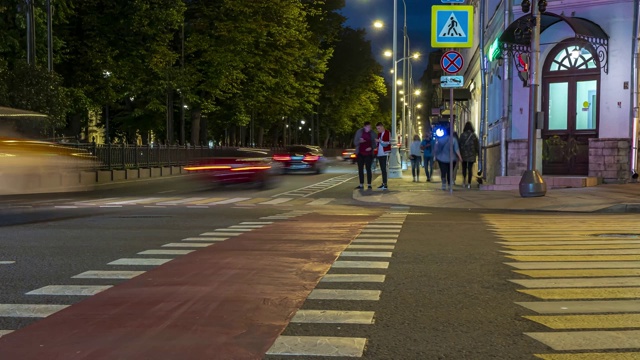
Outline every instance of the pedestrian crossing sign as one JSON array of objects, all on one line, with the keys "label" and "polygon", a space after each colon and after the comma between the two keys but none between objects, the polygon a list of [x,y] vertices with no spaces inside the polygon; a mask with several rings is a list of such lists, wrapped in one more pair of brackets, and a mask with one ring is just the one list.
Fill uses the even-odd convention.
[{"label": "pedestrian crossing sign", "polygon": [[469,5],[434,5],[432,9],[431,40],[431,46],[434,48],[470,48],[473,44],[473,6]]}]

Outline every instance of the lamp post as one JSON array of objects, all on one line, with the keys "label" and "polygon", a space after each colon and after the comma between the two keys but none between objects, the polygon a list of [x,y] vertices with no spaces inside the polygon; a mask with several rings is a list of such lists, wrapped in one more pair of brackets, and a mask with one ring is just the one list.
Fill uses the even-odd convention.
[{"label": "lamp post", "polygon": [[546,184],[540,173],[536,169],[536,120],[538,113],[538,93],[540,81],[539,67],[540,51],[540,17],[541,9],[546,7],[546,0],[540,0],[532,6],[530,0],[523,0],[522,5],[523,13],[528,13],[531,8],[532,24],[531,48],[529,69],[531,69],[530,74],[529,124],[528,147],[527,170],[524,172],[519,184],[519,190],[521,197],[540,197],[545,195],[547,190]]},{"label": "lamp post", "polygon": [[394,0],[393,5],[393,49],[392,53],[393,61],[394,78],[392,86],[392,103],[391,126],[391,137],[390,141],[391,149],[391,155],[388,176],[390,178],[401,178],[402,176],[397,143],[397,121],[396,117],[397,111],[397,82],[395,79],[397,72],[397,67],[398,63],[397,56],[397,4],[398,0]]}]

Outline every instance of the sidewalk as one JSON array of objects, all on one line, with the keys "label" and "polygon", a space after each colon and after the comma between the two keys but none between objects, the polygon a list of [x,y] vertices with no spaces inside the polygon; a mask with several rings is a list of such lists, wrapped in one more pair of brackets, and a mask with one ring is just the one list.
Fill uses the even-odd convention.
[{"label": "sidewalk", "polygon": [[[448,191],[441,190],[440,176],[434,176],[431,183],[426,183],[424,173],[421,174],[420,183],[413,183],[410,172],[405,171],[402,179],[389,179],[389,191],[383,192],[379,190],[367,191],[354,191],[353,198],[361,202],[413,206],[462,209],[536,211],[589,212],[640,213],[640,183],[617,185],[602,185],[594,187],[557,189],[548,190],[546,196],[535,198],[521,198],[518,191],[480,191],[476,182],[471,189],[465,189],[461,187],[462,177],[458,175],[452,196]],[[373,183],[375,190],[381,183],[381,177],[377,176]]]}]

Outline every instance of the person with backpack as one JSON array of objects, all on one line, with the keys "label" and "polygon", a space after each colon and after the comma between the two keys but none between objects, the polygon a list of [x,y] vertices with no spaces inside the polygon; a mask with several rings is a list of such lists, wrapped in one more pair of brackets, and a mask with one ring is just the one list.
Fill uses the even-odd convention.
[{"label": "person with backpack", "polygon": [[376,154],[380,168],[382,176],[382,185],[377,189],[384,190],[388,190],[387,179],[388,181],[387,166],[388,157],[391,152],[390,132],[385,129],[384,125],[380,121],[376,125],[378,132],[378,136],[376,140],[377,145],[377,149]]},{"label": "person with backpack", "polygon": [[366,168],[368,190],[372,190],[372,171],[373,153],[376,146],[376,135],[371,128],[371,123],[367,121],[364,124],[362,128],[357,131],[354,137],[354,142],[356,158],[358,168],[359,184],[355,189],[364,190],[364,171]]},{"label": "person with backpack", "polygon": [[462,158],[463,187],[471,188],[471,184],[473,168],[479,152],[479,140],[470,121],[465,124],[463,133],[460,137],[460,150]]},{"label": "person with backpack", "polygon": [[433,174],[434,160],[434,156],[433,151],[435,148],[436,141],[431,131],[429,131],[421,142],[420,147],[423,151],[423,165],[425,169],[425,173],[427,178],[426,182],[431,182],[431,178]]}]

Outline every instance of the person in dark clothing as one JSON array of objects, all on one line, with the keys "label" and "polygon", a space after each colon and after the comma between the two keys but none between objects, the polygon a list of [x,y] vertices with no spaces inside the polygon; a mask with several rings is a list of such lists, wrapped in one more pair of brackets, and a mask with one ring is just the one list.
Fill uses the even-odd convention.
[{"label": "person in dark clothing", "polygon": [[442,137],[437,141],[435,149],[435,156],[437,161],[438,161],[441,173],[442,190],[447,190],[447,188],[451,189],[453,182],[450,170],[450,163],[453,161],[455,169],[456,160],[461,159],[458,142],[454,136],[453,139],[453,158],[451,158],[450,149],[451,143],[450,136],[448,135]]},{"label": "person in dark clothing", "polygon": [[463,133],[460,138],[459,142],[462,159],[462,164],[463,186],[469,188],[471,187],[472,174],[475,161],[479,153],[479,140],[475,132],[471,123],[467,122],[465,125]]},{"label": "person in dark clothing", "polygon": [[362,128],[357,131],[354,138],[355,151],[358,168],[359,184],[356,188],[361,190],[364,189],[364,171],[366,168],[368,189],[372,189],[371,182],[372,184],[372,173],[373,151],[376,145],[377,136],[371,130],[371,122],[365,122]]}]

